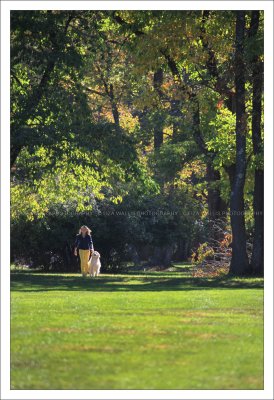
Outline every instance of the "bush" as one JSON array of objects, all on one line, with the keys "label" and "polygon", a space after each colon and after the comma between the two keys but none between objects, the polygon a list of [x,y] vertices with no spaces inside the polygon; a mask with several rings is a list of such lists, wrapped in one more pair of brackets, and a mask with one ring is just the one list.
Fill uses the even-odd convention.
[{"label": "bush", "polygon": [[60,206],[50,210],[45,218],[31,221],[22,218],[17,221],[13,221],[11,228],[11,250],[12,262],[28,264],[35,268],[42,267],[46,270],[75,272],[79,271],[79,264],[73,254],[74,243],[76,234],[81,225],[86,224],[92,229],[95,248],[101,253],[102,271],[116,272],[122,270],[129,263],[138,264],[145,260],[149,265],[169,265],[173,257],[181,257],[180,261],[186,259],[190,254],[190,250],[197,231],[197,210],[193,201],[189,198],[188,194],[178,190],[171,193],[156,195],[137,195],[132,193],[125,197],[123,202],[119,204],[114,204],[106,200],[98,202],[92,213],[78,213],[74,210],[64,206]]}]

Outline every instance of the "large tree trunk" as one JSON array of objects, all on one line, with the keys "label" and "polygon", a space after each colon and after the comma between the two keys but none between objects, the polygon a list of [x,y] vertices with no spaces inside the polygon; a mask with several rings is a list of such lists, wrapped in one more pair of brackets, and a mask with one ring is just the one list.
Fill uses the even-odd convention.
[{"label": "large tree trunk", "polygon": [[[264,271],[264,218],[263,214],[264,208],[264,176],[263,165],[260,166],[257,159],[257,164],[254,177],[254,195],[253,199],[254,219],[254,229],[253,248],[251,260],[251,267],[254,274],[263,275]],[[263,146],[261,132],[262,97],[263,87],[263,64],[260,60],[258,55],[256,54],[252,61],[252,75],[253,87],[252,110],[252,133],[253,151],[255,156],[263,155]],[[250,30],[250,37],[256,37],[258,31],[260,12],[258,11],[252,11]]]},{"label": "large tree trunk", "polygon": [[263,215],[264,203],[264,198],[263,194],[264,190],[264,171],[256,168],[255,174],[254,197],[253,201],[254,213],[254,219],[255,225],[254,232],[253,245],[253,249],[251,259],[251,267],[254,274],[260,275],[264,275],[264,219]]},{"label": "large tree trunk", "polygon": [[245,73],[244,50],[245,22],[245,11],[236,11],[236,39],[235,62],[235,78],[236,100],[236,162],[235,175],[231,195],[230,202],[232,237],[232,258],[230,266],[230,272],[234,274],[241,275],[246,274],[249,270],[249,262],[246,249],[246,234],[245,227],[244,204],[244,190],[246,170],[246,121],[245,98]]}]

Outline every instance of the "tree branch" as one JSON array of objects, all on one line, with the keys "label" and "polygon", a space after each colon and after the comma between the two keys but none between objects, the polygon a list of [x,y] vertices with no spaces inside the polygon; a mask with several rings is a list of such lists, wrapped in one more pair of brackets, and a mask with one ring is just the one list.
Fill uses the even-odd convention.
[{"label": "tree branch", "polygon": [[99,95],[103,97],[107,96],[106,95],[106,93],[100,92],[96,90],[90,88],[86,86],[82,85],[83,88],[89,92],[95,94]]},{"label": "tree branch", "polygon": [[206,21],[210,16],[210,11],[202,11],[202,23],[200,29],[200,33],[199,37],[202,43],[203,48],[208,55],[208,58],[206,62],[206,66],[210,76],[216,80],[216,82],[214,86],[216,91],[221,94],[225,95],[229,101],[229,105],[228,103],[229,108],[233,113],[234,109],[233,105],[235,93],[229,88],[225,82],[221,77],[218,70],[218,64],[216,56],[214,51],[211,47],[208,41],[205,37],[206,37],[206,30],[205,25]]},{"label": "tree branch", "polygon": [[17,76],[16,76],[15,72],[11,69],[11,75],[17,82],[22,88],[24,88],[23,84],[21,82]]},{"label": "tree branch", "polygon": [[145,35],[145,33],[137,29],[133,28],[133,26],[129,23],[127,22],[118,15],[115,13],[118,11],[113,11],[112,14],[112,18],[118,23],[122,26],[125,26],[129,28],[136,36],[140,36]]},{"label": "tree branch", "polygon": [[[25,106],[23,110],[20,114],[15,117],[18,123],[11,126],[11,133],[12,131],[11,139],[16,137],[26,122],[31,116],[38,105],[44,93],[44,91],[50,78],[51,74],[54,69],[56,61],[56,58],[50,57],[48,61],[45,69],[41,79],[36,89],[28,99]],[[17,144],[12,141],[11,146],[11,166],[14,164],[21,150],[25,146],[22,144]],[[50,37],[54,49],[51,53],[58,53],[61,47],[59,43],[58,45],[55,40],[55,34],[51,34]],[[64,30],[64,35],[66,36],[70,23],[74,17],[75,12],[70,13],[65,25]]]}]

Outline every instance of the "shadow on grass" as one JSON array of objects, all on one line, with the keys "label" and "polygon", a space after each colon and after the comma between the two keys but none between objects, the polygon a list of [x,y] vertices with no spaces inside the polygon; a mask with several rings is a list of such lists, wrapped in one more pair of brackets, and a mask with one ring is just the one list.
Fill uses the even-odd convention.
[{"label": "shadow on grass", "polygon": [[97,292],[132,291],[175,291],[198,290],[207,290],[216,288],[227,289],[240,289],[263,288],[263,279],[245,278],[238,279],[229,276],[214,278],[207,278],[187,277],[178,273],[175,276],[171,273],[157,273],[118,275],[104,275],[95,279],[85,278],[75,275],[34,274],[29,272],[11,272],[11,291],[35,292],[54,291],[84,291],[82,290]]}]

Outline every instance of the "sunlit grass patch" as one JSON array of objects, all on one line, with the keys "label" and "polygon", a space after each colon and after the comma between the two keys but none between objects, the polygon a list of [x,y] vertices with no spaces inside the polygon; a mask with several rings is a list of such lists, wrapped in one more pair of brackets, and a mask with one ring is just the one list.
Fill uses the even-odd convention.
[{"label": "sunlit grass patch", "polygon": [[212,279],[193,278],[183,268],[182,272],[158,272],[117,275],[102,275],[96,280],[84,279],[74,274],[47,274],[23,272],[12,272],[11,277],[12,294],[11,299],[11,380],[13,389],[263,389],[263,279],[224,278]]}]

